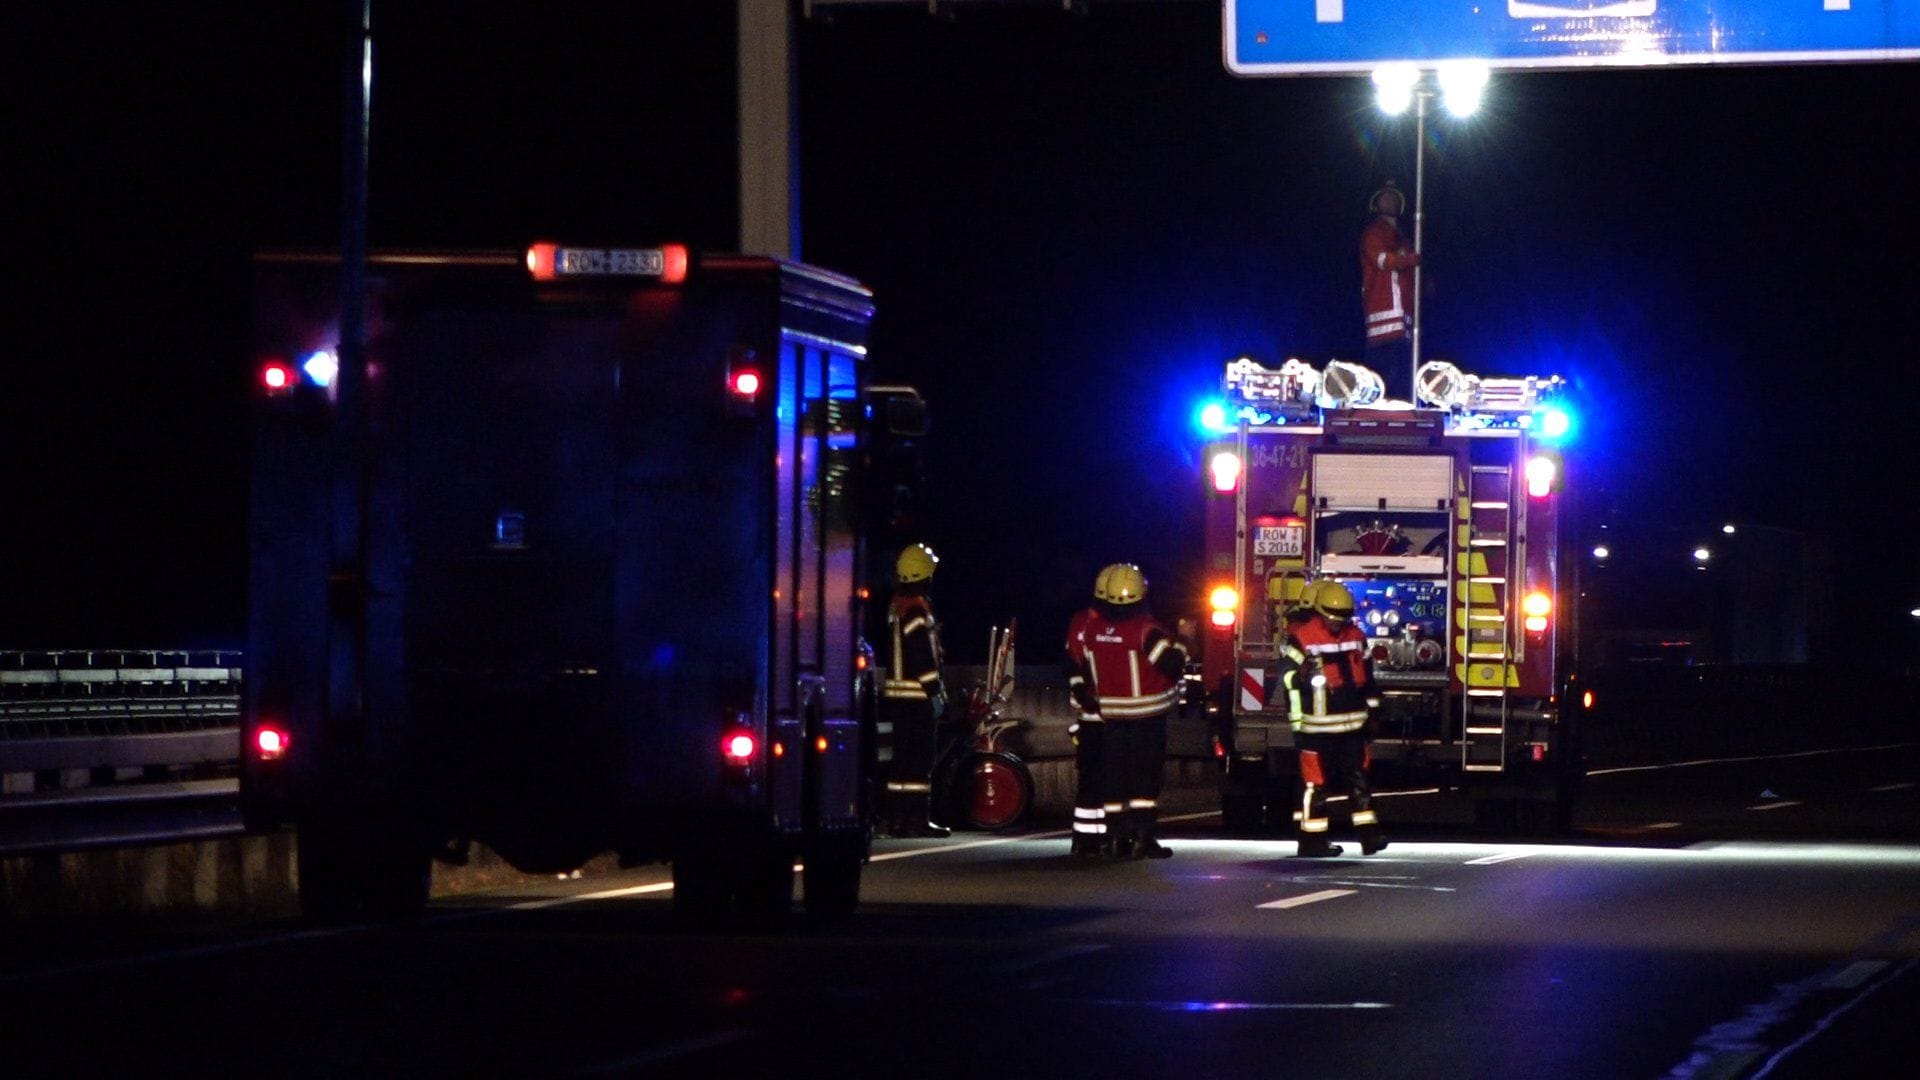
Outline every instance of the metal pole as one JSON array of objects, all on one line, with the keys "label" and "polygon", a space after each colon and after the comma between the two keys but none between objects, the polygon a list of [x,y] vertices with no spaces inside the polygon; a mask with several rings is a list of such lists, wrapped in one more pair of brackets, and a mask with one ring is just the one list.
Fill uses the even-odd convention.
[{"label": "metal pole", "polygon": [[[1414,251],[1417,258],[1422,251],[1424,215],[1424,128],[1431,91],[1422,85],[1416,87],[1415,95],[1416,111],[1416,190],[1414,214]],[[1413,270],[1413,282],[1410,373],[1408,386],[1416,398],[1414,378],[1421,362],[1421,282],[1422,268],[1417,262]]]},{"label": "metal pole", "polygon": [[368,485],[365,404],[364,307],[367,224],[368,155],[372,61],[371,0],[344,0],[348,28],[343,70],[343,174],[338,361],[335,386],[338,426],[335,439],[329,603],[329,687],[326,721],[336,734],[362,735],[365,664],[367,648],[364,608],[367,550]]}]

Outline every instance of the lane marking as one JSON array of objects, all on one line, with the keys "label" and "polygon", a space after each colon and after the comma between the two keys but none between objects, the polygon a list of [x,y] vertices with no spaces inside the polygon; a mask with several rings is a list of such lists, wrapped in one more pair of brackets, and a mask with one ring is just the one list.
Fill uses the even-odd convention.
[{"label": "lane marking", "polygon": [[623,1073],[724,1046],[731,1045],[757,1037],[757,1032],[742,1030],[730,1030],[690,1039],[604,1062],[577,1070],[572,1075],[593,1076]]},{"label": "lane marking", "polygon": [[1796,800],[1783,800],[1777,802],[1757,804],[1746,808],[1753,811],[1763,811],[1800,806],[1803,802]]},{"label": "lane marking", "polygon": [[1901,782],[1868,788],[1869,793],[1884,793],[1911,789],[1920,785],[1913,782]]},{"label": "lane marking", "polygon": [[629,896],[673,891],[672,880],[634,886],[576,894],[508,905],[504,910],[517,911],[539,910],[584,901],[619,898]]},{"label": "lane marking", "polygon": [[1829,988],[1844,989],[1857,989],[1868,979],[1888,966],[1888,960],[1861,960],[1851,964],[1827,980],[1825,986]]},{"label": "lane marking", "polygon": [[1507,852],[1467,861],[1464,865],[1474,866],[1481,865],[1491,865],[1528,857],[1537,853],[1533,852]]},{"label": "lane marking", "polygon": [[1376,881],[1328,878],[1319,880],[1328,885],[1346,885],[1363,888],[1400,889],[1418,891],[1453,892],[1458,890],[1452,887],[1411,884],[1401,884]]},{"label": "lane marking", "polygon": [[1257,905],[1258,909],[1288,909],[1313,903],[1357,894],[1355,889],[1329,889],[1307,894],[1268,902]]},{"label": "lane marking", "polygon": [[1779,754],[1705,759],[1645,765],[1612,767],[1601,769],[1590,770],[1584,775],[1592,777],[1710,765],[1782,760],[1837,754],[1873,752],[1920,747],[1920,742],[1903,742],[1873,746],[1825,749]]},{"label": "lane marking", "polygon": [[1172,1012],[1280,1011],[1303,1010],[1381,1010],[1394,1008],[1390,1003],[1370,1001],[1317,1003],[1197,1001],[1130,1000],[1119,999],[1067,999],[1069,1004],[1130,1008],[1140,1008]]},{"label": "lane marking", "polygon": [[1920,957],[1909,960],[1891,975],[1879,981],[1820,1018],[1806,1034],[1774,1053],[1761,1068],[1752,1074],[1753,1080],[1760,1080],[1770,1074],[1774,1067],[1817,1037],[1825,1032],[1845,1014],[1869,999],[1884,987],[1898,981],[1908,975],[1920,961]]},{"label": "lane marking", "polygon": [[1103,943],[1086,943],[1078,945],[1064,947],[1029,958],[1009,962],[994,966],[991,970],[1000,973],[1014,973],[1026,971],[1055,962],[1106,950],[1111,947]]}]

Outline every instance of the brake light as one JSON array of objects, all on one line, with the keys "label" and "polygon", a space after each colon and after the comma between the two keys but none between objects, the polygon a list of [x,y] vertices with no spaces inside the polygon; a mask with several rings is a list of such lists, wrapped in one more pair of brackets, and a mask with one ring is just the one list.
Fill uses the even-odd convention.
[{"label": "brake light", "polygon": [[724,737],[722,744],[722,754],[730,764],[745,765],[751,762],[758,750],[757,739],[749,732],[733,732]]},{"label": "brake light", "polygon": [[1215,627],[1224,629],[1233,627],[1237,620],[1237,609],[1239,605],[1239,596],[1237,590],[1226,584],[1214,588],[1209,595],[1209,605],[1211,609],[1211,622]]},{"label": "brake light", "polygon": [[557,263],[558,245],[550,242],[540,242],[530,246],[526,255],[526,266],[531,276],[536,280],[545,281],[552,280],[557,274]]},{"label": "brake light", "polygon": [[1210,462],[1210,470],[1213,488],[1217,493],[1230,494],[1237,490],[1242,470],[1241,460],[1237,453],[1230,451],[1222,451],[1214,455]]},{"label": "brake light", "polygon": [[1552,603],[1550,595],[1541,591],[1536,591],[1526,595],[1522,603],[1523,625],[1529,633],[1544,633],[1548,625],[1548,617],[1551,613]]},{"label": "brake light", "polygon": [[262,367],[260,375],[263,388],[270,394],[279,394],[292,390],[297,378],[294,369],[286,363],[277,359],[266,362]]},{"label": "brake light", "polygon": [[690,262],[689,250],[685,245],[675,244],[666,244],[661,249],[662,264],[660,279],[663,283],[674,284],[682,283],[687,279]]},{"label": "brake light", "polygon": [[744,369],[735,371],[730,375],[729,386],[732,393],[737,397],[750,400],[758,394],[761,384],[761,376],[757,370]]},{"label": "brake light", "polygon": [[1544,497],[1551,494],[1557,479],[1558,467],[1553,458],[1542,455],[1530,458],[1525,466],[1528,494],[1533,497]]},{"label": "brake light", "polygon": [[254,754],[260,762],[277,761],[285,757],[290,747],[290,734],[283,728],[270,724],[264,724],[256,730],[253,741]]}]

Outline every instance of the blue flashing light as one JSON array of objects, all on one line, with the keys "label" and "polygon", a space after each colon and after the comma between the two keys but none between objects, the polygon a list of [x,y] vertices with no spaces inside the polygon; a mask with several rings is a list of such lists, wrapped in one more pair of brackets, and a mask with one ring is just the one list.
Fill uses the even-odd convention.
[{"label": "blue flashing light", "polygon": [[1232,429],[1231,419],[1227,405],[1221,400],[1214,399],[1203,403],[1196,412],[1196,422],[1201,429],[1209,434],[1222,434]]},{"label": "blue flashing light", "polygon": [[309,355],[302,363],[301,368],[310,382],[317,387],[326,388],[330,386],[338,373],[338,358],[331,350],[318,350]]},{"label": "blue flashing light", "polygon": [[1550,407],[1542,412],[1539,430],[1542,437],[1547,439],[1562,440],[1570,438],[1575,427],[1573,414],[1559,407]]}]

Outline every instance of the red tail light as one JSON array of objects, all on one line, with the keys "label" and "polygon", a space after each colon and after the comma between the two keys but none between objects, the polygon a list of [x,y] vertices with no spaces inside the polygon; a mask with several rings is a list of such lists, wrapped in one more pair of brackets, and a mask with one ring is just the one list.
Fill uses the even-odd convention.
[{"label": "red tail light", "polygon": [[295,386],[297,379],[295,371],[289,364],[279,360],[270,360],[262,366],[260,375],[262,386],[268,394],[279,394],[287,392]]},{"label": "red tail light", "polygon": [[733,732],[724,737],[721,747],[723,755],[730,764],[745,765],[750,763],[758,751],[757,739],[749,732]]},{"label": "red tail light", "polygon": [[286,756],[290,747],[290,735],[285,729],[273,724],[264,724],[256,729],[253,740],[253,750],[257,759],[264,762],[280,760]]}]

